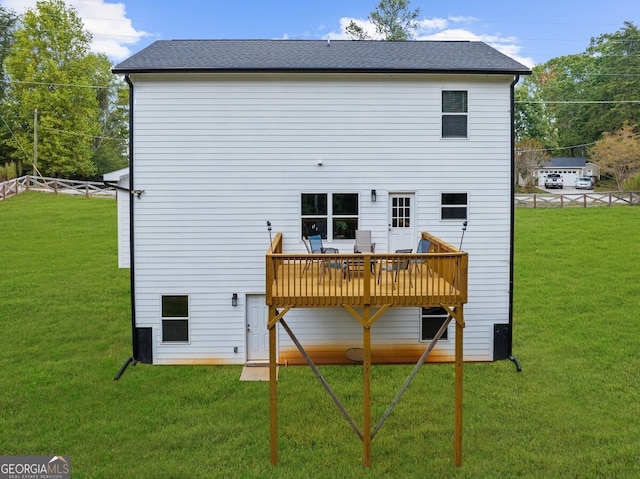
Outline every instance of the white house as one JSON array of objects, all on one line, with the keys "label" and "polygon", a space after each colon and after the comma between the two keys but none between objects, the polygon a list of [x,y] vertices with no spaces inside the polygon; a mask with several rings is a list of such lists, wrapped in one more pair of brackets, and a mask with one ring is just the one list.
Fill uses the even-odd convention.
[{"label": "white house", "polygon": [[556,173],[561,174],[565,185],[573,186],[579,177],[591,177],[594,184],[600,177],[599,169],[597,165],[591,162],[587,162],[584,157],[559,157],[552,158],[541,167],[537,171],[539,185],[544,185],[545,179],[549,173]]},{"label": "white house", "polygon": [[[265,256],[276,233],[281,233],[284,252],[307,254],[303,238],[314,228],[322,234],[325,246],[353,253],[355,230],[371,230],[376,253],[416,247],[422,231],[429,233],[468,253],[468,301],[465,307],[465,361],[490,361],[511,356],[513,272],[513,86],[529,69],[481,42],[296,41],[272,40],[182,40],[156,42],[115,67],[112,72],[124,75],[131,89],[130,170],[109,176],[131,193],[119,191],[121,221],[120,264],[131,267],[133,359],[156,364],[242,364],[268,358]],[[443,319],[439,308],[402,307],[389,309],[371,328],[372,355],[385,362],[415,362]],[[349,351],[363,347],[359,329],[341,308],[303,308],[290,311],[287,321],[316,362],[351,362]],[[276,346],[280,363],[301,363],[297,348],[279,326]],[[429,361],[452,361],[455,331],[450,327],[435,347]]]}]

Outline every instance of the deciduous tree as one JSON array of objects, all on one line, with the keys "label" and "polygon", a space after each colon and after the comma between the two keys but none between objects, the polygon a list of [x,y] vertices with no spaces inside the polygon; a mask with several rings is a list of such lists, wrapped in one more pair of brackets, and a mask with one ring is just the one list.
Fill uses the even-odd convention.
[{"label": "deciduous tree", "polygon": [[545,114],[549,132],[553,134],[559,147],[566,147],[569,151],[568,156],[582,156],[586,154],[587,146],[600,139],[603,132],[616,130],[626,123],[637,125],[640,118],[640,106],[638,95],[640,88],[640,77],[637,73],[640,69],[640,31],[632,22],[625,22],[624,27],[614,33],[604,34],[592,39],[589,46],[583,53],[555,58],[534,68],[531,76],[523,81],[527,94],[522,93],[522,98],[531,104],[518,107],[525,117],[520,123],[525,126],[536,125],[539,112],[533,105],[538,101]]},{"label": "deciduous tree", "polygon": [[87,177],[96,173],[96,167],[92,160],[94,138],[100,134],[98,91],[96,68],[101,62],[89,49],[91,37],[84,29],[82,22],[76,12],[61,0],[38,1],[35,8],[27,11],[23,16],[20,27],[16,30],[14,44],[5,62],[6,72],[10,81],[4,108],[15,133],[9,141],[18,150],[31,152],[34,139],[34,110],[38,110],[37,166],[43,174],[70,177]]},{"label": "deciduous tree", "polygon": [[106,87],[97,89],[97,94],[99,113],[98,120],[100,125],[101,135],[94,138],[93,145],[93,159],[99,175],[125,167],[128,163],[127,156],[128,125],[129,117],[129,89],[127,85],[121,78],[114,75],[110,72],[111,64],[105,56],[95,56],[96,83]]},{"label": "deciduous tree", "polygon": [[[7,83],[3,67],[4,60],[11,48],[13,40],[13,33],[17,21],[17,17],[14,12],[6,9],[0,5],[0,106],[5,97]],[[10,132],[3,116],[0,120],[0,161],[2,161],[10,156],[12,149],[8,147],[6,142],[10,135]]]},{"label": "deciduous tree", "polygon": [[535,139],[539,141],[547,148],[552,148],[557,146],[557,130],[552,122],[546,106],[540,97],[540,94],[535,81],[528,77],[514,89],[515,100],[514,119],[516,140]]},{"label": "deciduous tree", "polygon": [[610,174],[615,180],[619,191],[623,191],[623,186],[626,180],[632,177],[640,171],[640,138],[636,129],[628,124],[618,130],[611,132],[605,132],[602,139],[596,142],[594,146],[590,149],[590,157],[593,162],[599,166],[601,174]]},{"label": "deciduous tree", "polygon": [[525,187],[535,186],[537,177],[537,171],[545,162],[549,161],[549,156],[540,140],[535,138],[528,138],[516,142],[515,167],[517,178],[521,179]]},{"label": "deciduous tree", "polygon": [[[409,0],[380,0],[375,10],[370,13],[368,19],[375,26],[376,32],[383,39],[389,41],[405,41],[411,38],[414,30],[418,27],[417,20],[419,13],[419,7],[414,10],[409,10]],[[346,28],[346,32],[350,35],[352,39],[362,40],[371,38],[363,28],[352,21]]]}]

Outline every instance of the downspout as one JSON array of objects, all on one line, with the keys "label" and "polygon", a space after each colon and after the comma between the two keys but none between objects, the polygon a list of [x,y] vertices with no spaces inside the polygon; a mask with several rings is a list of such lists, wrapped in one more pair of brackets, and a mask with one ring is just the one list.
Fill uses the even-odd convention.
[{"label": "downspout", "polygon": [[[114,378],[114,380],[118,380],[130,364],[135,365],[138,354],[136,336],[136,319],[135,296],[135,284],[134,239],[134,218],[133,195],[129,195],[129,245],[130,267],[130,289],[131,313],[132,355],[127,359]],[[133,125],[134,87],[128,73],[123,77],[129,86],[129,183],[130,190],[134,184],[133,167],[134,151],[134,144],[133,140],[134,132]]]},{"label": "downspout", "polygon": [[514,275],[514,258],[515,236],[515,163],[515,96],[514,89],[520,78],[517,74],[510,86],[511,124],[511,170],[510,181],[511,185],[510,206],[510,251],[509,292],[509,314],[508,322],[509,326],[508,337],[508,359],[515,363],[518,373],[522,370],[521,364],[513,354],[513,297]]}]

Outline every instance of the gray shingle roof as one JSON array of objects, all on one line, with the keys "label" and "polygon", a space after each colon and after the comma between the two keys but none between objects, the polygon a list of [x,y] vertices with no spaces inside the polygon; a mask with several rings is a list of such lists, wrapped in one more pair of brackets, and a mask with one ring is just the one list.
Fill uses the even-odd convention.
[{"label": "gray shingle roof", "polygon": [[586,165],[586,161],[584,157],[558,157],[554,158],[551,158],[550,161],[545,163],[544,166],[546,168],[550,168],[554,167],[559,168],[563,167],[565,168],[578,167],[582,168]]},{"label": "gray shingle roof", "polygon": [[357,72],[435,72],[458,73],[462,72],[491,73],[529,74],[531,70],[482,42],[452,41],[413,41],[403,42],[336,40],[330,42],[317,40],[161,40],[154,43],[120,63],[113,69],[114,73],[185,71],[201,72],[216,71],[334,71]]}]

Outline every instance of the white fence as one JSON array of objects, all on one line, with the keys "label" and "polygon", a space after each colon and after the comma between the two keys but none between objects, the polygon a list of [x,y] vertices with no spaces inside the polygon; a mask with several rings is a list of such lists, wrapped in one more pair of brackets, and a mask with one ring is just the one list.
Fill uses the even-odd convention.
[{"label": "white fence", "polygon": [[21,177],[10,180],[0,183],[0,201],[26,191],[35,191],[59,194],[66,194],[89,197],[100,197],[115,198],[115,189],[101,182],[94,182],[43,177],[26,175]]},{"label": "white fence", "polygon": [[556,208],[579,207],[611,206],[618,205],[640,205],[640,192],[591,192],[587,193],[551,194],[515,194],[515,206],[527,208]]}]

